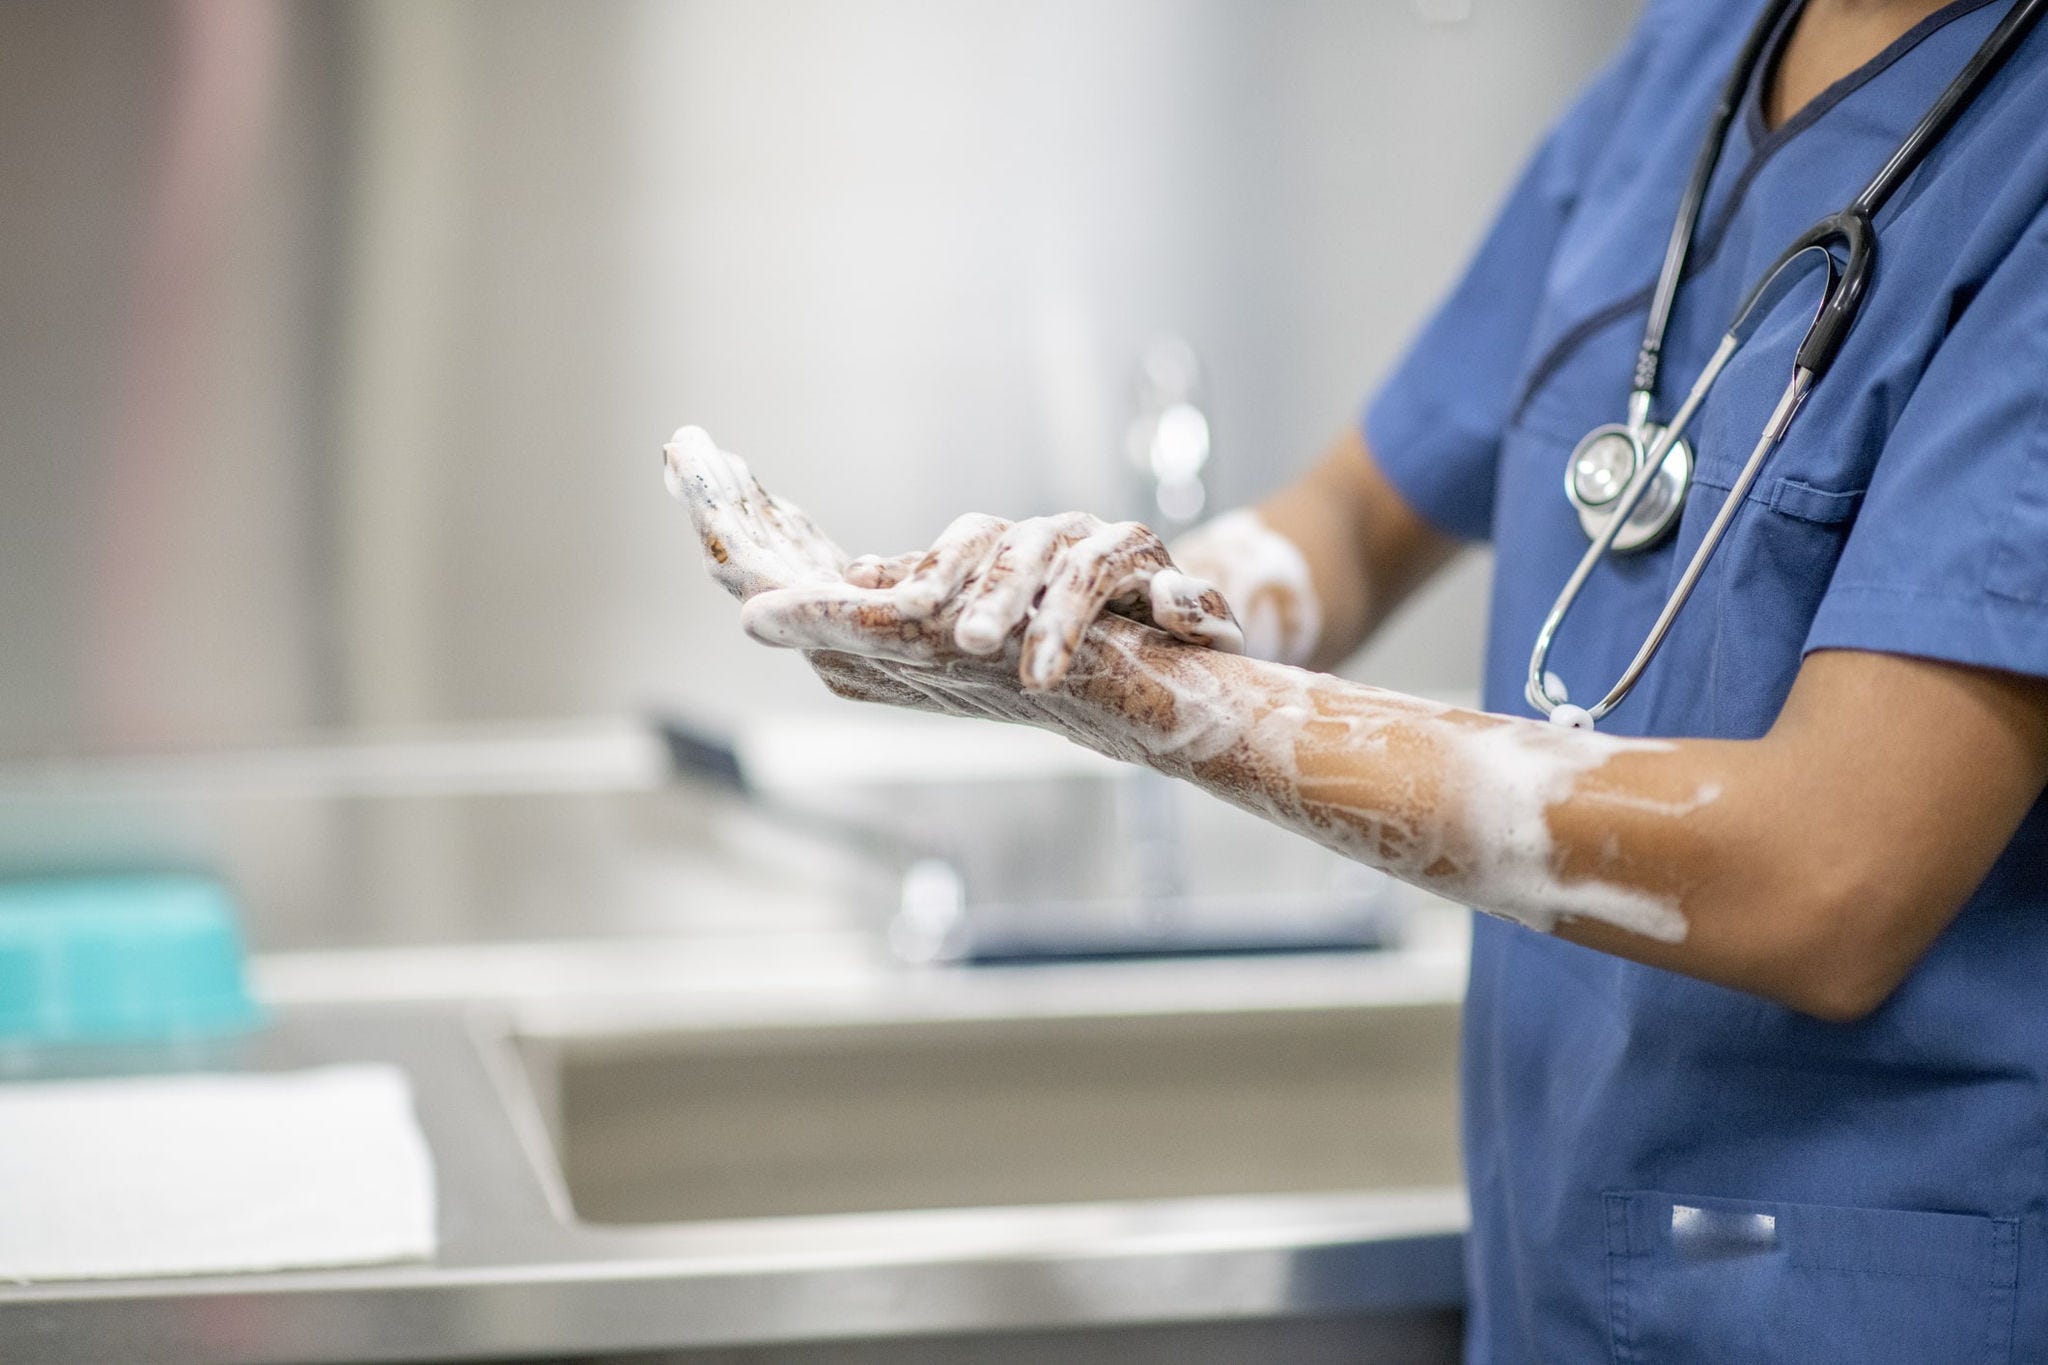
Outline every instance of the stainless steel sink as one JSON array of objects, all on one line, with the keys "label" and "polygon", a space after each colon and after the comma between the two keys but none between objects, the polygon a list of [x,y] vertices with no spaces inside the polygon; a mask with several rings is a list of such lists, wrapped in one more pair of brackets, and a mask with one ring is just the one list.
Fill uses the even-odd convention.
[{"label": "stainless steel sink", "polygon": [[550,1115],[570,1198],[583,1221],[616,1224],[1444,1186],[1458,1184],[1453,1004],[1077,1017],[919,1020],[857,1025],[688,1029],[524,1040],[529,1074]]}]

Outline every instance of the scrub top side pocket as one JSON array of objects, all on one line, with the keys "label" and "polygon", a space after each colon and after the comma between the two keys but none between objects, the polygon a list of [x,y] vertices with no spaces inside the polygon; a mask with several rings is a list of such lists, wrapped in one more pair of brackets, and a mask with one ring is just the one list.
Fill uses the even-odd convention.
[{"label": "scrub top side pocket", "polygon": [[1651,1191],[1606,1193],[1609,1328],[1615,1365],[1793,1362],[1807,1365],[1998,1365],[2012,1362],[2018,1256],[2018,1221],[1978,1215],[1690,1197]]}]

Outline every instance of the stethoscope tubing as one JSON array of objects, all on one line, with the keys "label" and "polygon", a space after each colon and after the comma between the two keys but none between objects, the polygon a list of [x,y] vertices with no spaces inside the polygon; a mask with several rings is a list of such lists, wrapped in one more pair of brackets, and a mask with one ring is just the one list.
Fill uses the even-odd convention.
[{"label": "stethoscope tubing", "polygon": [[[1815,228],[1788,249],[1755,286],[1669,424],[1662,429],[1615,502],[1613,512],[1581,558],[1539,630],[1525,682],[1525,697],[1540,714],[1550,715],[1563,700],[1549,696],[1547,664],[1557,634],[1587,581],[1656,477],[1665,456],[1683,434],[1728,363],[1804,273],[1794,268],[1811,252],[1824,273],[1823,297],[1816,312],[1816,327],[1846,283],[1850,273],[1839,270],[1827,244],[1834,238],[1833,219]],[[1665,602],[1650,632],[1619,680],[1586,712],[1594,723],[1608,715],[1632,689],[1668,633],[1771,449],[1778,443],[1819,374],[1795,362],[1793,378],[1730,493]],[[1850,233],[1846,237],[1859,281],[1868,277],[1875,251],[1874,233]]]},{"label": "stethoscope tubing", "polygon": [[[1614,510],[1578,562],[1541,626],[1531,655],[1524,696],[1540,714],[1549,715],[1564,700],[1548,696],[1547,663],[1557,633],[1576,602],[1587,579],[1606,554],[1654,480],[1670,450],[1681,437],[1711,385],[1741,344],[1733,332],[1724,338],[1672,420],[1657,435],[1645,460],[1638,466],[1614,504]],[[1592,721],[1600,720],[1618,704],[1648,661],[1648,653],[1641,652],[1627,674],[1598,703],[1587,709]]]},{"label": "stethoscope tubing", "polygon": [[1769,454],[1781,439],[1812,387],[1815,377],[1810,371],[1798,369],[1780,398],[1765,429],[1690,560],[1632,660],[1609,691],[1587,711],[1590,719],[1596,722],[1611,712],[1634,688],[1671,629],[1679,612],[1684,608],[1719,543]]},{"label": "stethoscope tubing", "polygon": [[1726,142],[1727,133],[1747,93],[1752,76],[1768,44],[1787,13],[1802,0],[1775,0],[1752,28],[1719,95],[1682,195],[1653,293],[1631,385],[1646,412],[1657,382],[1663,345],[1693,235]]}]

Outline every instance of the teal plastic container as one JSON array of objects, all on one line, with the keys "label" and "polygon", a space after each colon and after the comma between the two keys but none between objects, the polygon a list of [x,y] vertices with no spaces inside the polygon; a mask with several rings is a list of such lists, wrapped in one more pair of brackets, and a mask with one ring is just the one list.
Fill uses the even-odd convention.
[{"label": "teal plastic container", "polygon": [[262,1015],[246,988],[244,947],[235,900],[223,885],[201,875],[155,873],[0,881],[0,1042],[87,1043],[162,1041],[242,1032],[261,1024]]}]

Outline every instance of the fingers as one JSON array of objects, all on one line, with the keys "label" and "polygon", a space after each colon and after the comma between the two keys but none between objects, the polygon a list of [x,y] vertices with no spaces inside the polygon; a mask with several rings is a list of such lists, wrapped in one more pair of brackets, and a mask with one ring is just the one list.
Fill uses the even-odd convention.
[{"label": "fingers", "polygon": [[687,504],[691,500],[688,482],[691,457],[688,450],[700,436],[708,440],[708,435],[697,427],[684,427],[678,429],[663,449],[663,475],[665,488],[674,499]]},{"label": "fingers", "polygon": [[813,578],[838,577],[848,559],[844,552],[824,534],[801,508],[774,495],[764,488],[741,457],[717,450],[723,479],[735,510],[754,539],[800,576]]},{"label": "fingers", "polygon": [[[1045,691],[1062,681],[1090,627],[1108,611],[1136,618],[1190,643],[1237,653],[1245,647],[1243,633],[1217,588],[1176,570],[1158,537],[1137,522],[1106,525],[1081,512],[1011,523],[979,513],[959,518],[921,555],[848,559],[801,510],[767,492],[739,458],[718,449],[701,429],[683,428],[664,451],[666,483],[689,506],[714,577],[747,603],[740,619],[749,636],[768,645],[911,665],[933,665],[995,655],[1022,630],[1017,676],[1028,690]],[[894,682],[917,688],[917,680],[898,674]]]},{"label": "fingers", "polygon": [[975,512],[955,519],[897,587],[897,598],[906,614],[919,619],[930,616],[955,595],[986,558],[1009,526],[1008,521]]},{"label": "fingers", "polygon": [[706,568],[717,582],[738,598],[788,583],[788,574],[778,572],[774,560],[753,542],[735,508],[736,496],[730,486],[726,459],[701,428],[687,427],[678,430],[664,449],[664,481],[671,494],[686,505],[704,553]]},{"label": "fingers", "polygon": [[1234,654],[1243,654],[1245,645],[1244,633],[1220,590],[1212,584],[1169,567],[1153,576],[1149,589],[1150,609],[1154,624],[1181,639]]},{"label": "fingers", "polygon": [[1024,636],[1020,677],[1027,689],[1046,690],[1062,679],[1086,630],[1110,605],[1142,600],[1152,577],[1170,564],[1164,547],[1149,530],[1132,522],[1100,527],[1061,552]]},{"label": "fingers", "polygon": [[855,558],[847,564],[842,574],[842,580],[854,586],[872,589],[885,589],[895,587],[904,581],[924,557],[923,552],[913,552],[899,556],[887,557],[866,555]]},{"label": "fingers", "polygon": [[1098,523],[1091,517],[1076,513],[1067,517],[1036,518],[1010,526],[983,567],[979,577],[963,595],[954,640],[964,652],[986,656],[1000,650],[1012,631],[1022,624],[1046,585],[1057,555]]},{"label": "fingers", "polygon": [[739,458],[719,449],[702,428],[686,427],[678,430],[664,450],[664,481],[671,493],[686,504],[700,539],[710,573],[726,590],[743,599],[767,590],[838,577],[847,557],[800,509],[766,492]]},{"label": "fingers", "polygon": [[849,557],[801,508],[768,492],[737,457],[730,457],[745,481],[748,495],[742,504],[761,528],[765,537],[773,539],[792,563],[801,565],[818,577],[840,577]]},{"label": "fingers", "polygon": [[740,614],[741,627],[756,641],[773,646],[811,651],[822,650],[902,663],[937,663],[951,651],[938,629],[906,614],[894,596],[837,582],[788,588],[761,593],[747,601]]}]

